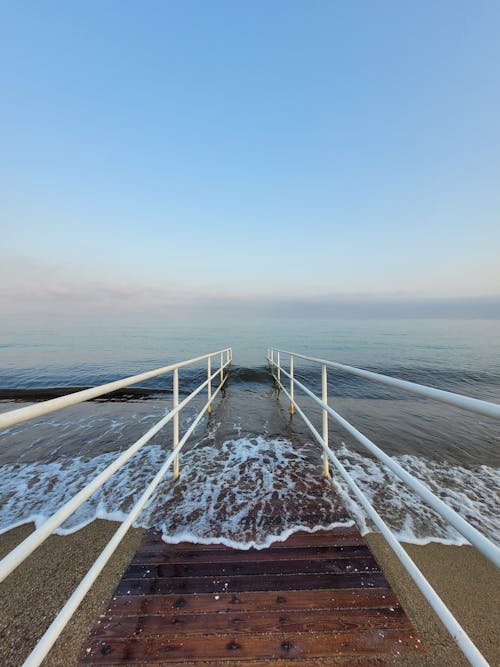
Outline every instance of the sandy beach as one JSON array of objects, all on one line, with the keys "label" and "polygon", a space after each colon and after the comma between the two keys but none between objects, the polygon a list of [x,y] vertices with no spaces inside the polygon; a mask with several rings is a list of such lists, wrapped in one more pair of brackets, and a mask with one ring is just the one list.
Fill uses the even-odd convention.
[{"label": "sandy beach", "polygon": [[[0,663],[5,667],[18,667],[40,637],[118,526],[113,522],[99,520],[69,536],[52,536],[0,586]],[[404,545],[475,642],[491,665],[500,665],[500,653],[498,643],[500,584],[495,568],[471,547],[457,547],[434,544],[420,546]],[[400,657],[393,664],[436,667],[459,666],[468,664],[418,591],[379,535],[367,535],[367,541],[425,644],[427,651],[425,655]],[[112,594],[126,565],[134,553],[143,533],[139,528],[130,531],[51,651],[43,665],[58,667],[68,667],[76,664],[82,642]],[[26,524],[0,536],[0,553],[4,555],[33,529]]]}]

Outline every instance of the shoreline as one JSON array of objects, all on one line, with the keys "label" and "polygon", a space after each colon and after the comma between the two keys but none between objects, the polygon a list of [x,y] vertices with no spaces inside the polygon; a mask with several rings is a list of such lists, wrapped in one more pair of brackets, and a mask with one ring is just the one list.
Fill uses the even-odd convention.
[{"label": "shoreline", "polygon": [[[64,536],[53,535],[43,544],[0,585],[0,663],[5,667],[17,667],[27,656],[119,525],[116,521],[96,520],[77,532]],[[497,601],[500,597],[500,583],[495,567],[472,547],[437,544],[417,545],[404,543],[405,547],[491,665],[499,664],[500,652],[497,639],[500,616]],[[468,663],[380,535],[370,532],[365,538],[425,645],[427,651],[422,655],[398,656],[392,664],[414,667],[459,667]],[[75,664],[83,641],[110,598],[125,568],[141,540],[144,529],[135,528],[130,530],[55,644],[44,663],[44,667],[69,667]],[[29,534],[33,528],[33,524],[25,524],[0,535],[0,556],[4,555]]]}]

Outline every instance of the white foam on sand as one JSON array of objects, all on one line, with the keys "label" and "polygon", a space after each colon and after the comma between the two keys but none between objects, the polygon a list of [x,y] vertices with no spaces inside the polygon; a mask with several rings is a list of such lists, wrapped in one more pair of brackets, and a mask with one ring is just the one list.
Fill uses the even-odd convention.
[{"label": "white foam on sand", "polygon": [[[264,548],[273,542],[283,540],[297,530],[313,531],[351,522],[342,515],[337,494],[331,489],[340,491],[344,502],[363,533],[372,529],[363,512],[336,476],[331,484],[321,476],[320,450],[312,444],[298,445],[284,438],[272,439],[257,437],[232,439],[222,444],[206,440],[180,454],[181,477],[175,482],[170,475],[140,517],[137,525],[158,528],[168,542],[190,541],[204,543],[219,543],[238,548]],[[62,457],[51,463],[24,463],[0,466],[0,533],[32,521],[38,526],[120,454],[109,452],[92,458]],[[418,544],[435,541],[451,544],[462,544],[466,541],[452,529],[446,526],[434,512],[377,462],[343,446],[336,453],[359,485],[401,540]],[[405,455],[394,457],[483,533],[498,540],[500,531],[497,510],[499,475],[497,470],[486,466],[467,468]],[[59,535],[74,532],[97,518],[122,521],[169,453],[168,449],[150,444],[138,453],[58,529]]]},{"label": "white foam on sand", "polygon": [[[449,525],[417,495],[413,492],[388,469],[378,461],[351,450],[344,445],[336,451],[338,458],[400,540],[417,544],[425,544],[431,541],[447,544],[467,544],[465,538]],[[495,542],[500,542],[500,523],[498,515],[498,494],[500,486],[500,470],[483,465],[469,468],[407,455],[393,457],[396,461],[462,517]],[[363,534],[372,531],[373,527],[362,508],[349,491],[344,481],[336,477],[333,482]]]}]

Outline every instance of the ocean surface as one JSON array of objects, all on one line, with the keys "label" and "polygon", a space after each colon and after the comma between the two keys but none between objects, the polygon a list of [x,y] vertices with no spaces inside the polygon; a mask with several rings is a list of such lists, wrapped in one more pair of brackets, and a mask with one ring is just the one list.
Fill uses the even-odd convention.
[{"label": "ocean surface", "polygon": [[[264,358],[269,345],[328,359],[500,404],[500,320],[460,320],[227,320],[215,322],[170,322],[166,319],[147,322],[53,322],[49,324],[3,322],[0,326],[0,413],[63,393],[65,388],[93,386],[229,346],[233,347],[233,362],[224,394],[216,400],[211,418],[204,418],[181,454],[179,481],[168,478],[141,516],[138,525],[159,527],[172,542],[183,538],[262,547],[300,527],[312,529],[344,522],[334,490],[339,492],[363,532],[371,527],[334,472],[331,482],[321,476],[321,453],[297,414],[291,419],[285,395],[278,395]],[[328,388],[331,405],[373,441],[425,483],[485,534],[500,542],[499,500],[500,430],[496,421],[331,370]],[[80,404],[0,432],[0,532],[29,521],[42,522],[166,413],[172,405],[171,375],[159,377],[117,397]],[[402,539],[422,544],[430,540],[459,544],[465,542],[334,422],[330,422],[330,445],[389,524]],[[171,447],[172,427],[168,424],[57,531],[69,533],[97,518],[121,519],[162,464]],[[187,395],[206,375],[206,366],[200,364],[180,371],[180,394]],[[313,389],[320,392],[320,367],[295,360],[296,376]],[[181,414],[181,433],[191,423],[205,397],[199,397]],[[307,397],[300,397],[301,404],[320,430],[321,414]]]}]

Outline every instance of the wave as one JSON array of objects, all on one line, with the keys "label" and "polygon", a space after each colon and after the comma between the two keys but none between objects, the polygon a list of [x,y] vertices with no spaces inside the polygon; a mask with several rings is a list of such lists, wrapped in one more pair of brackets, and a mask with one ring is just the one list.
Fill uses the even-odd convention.
[{"label": "wave", "polygon": [[228,380],[230,384],[256,384],[273,385],[273,379],[268,367],[264,365],[253,367],[245,367],[234,365],[230,367],[230,370]]},{"label": "wave", "polygon": [[[338,492],[363,533],[372,529],[364,513],[335,476],[332,482],[322,477],[319,448],[309,443],[298,444],[284,438],[238,438],[216,444],[215,435],[181,454],[181,477],[176,481],[168,477],[139,519],[137,525],[160,529],[166,541],[175,542],[186,540],[208,543],[220,543],[241,548],[264,548],[274,541],[283,539],[296,530],[310,530],[337,525],[351,525],[351,520],[339,502]],[[114,459],[120,452],[108,452],[92,458],[62,456],[55,462],[6,465],[0,467],[0,533],[24,523],[33,522],[38,526]],[[337,453],[353,477],[401,540],[418,544],[434,541],[450,544],[464,544],[465,540],[455,531],[444,524],[438,515],[376,463],[343,445]],[[482,532],[500,541],[500,528],[494,493],[499,481],[499,471],[487,466],[468,468],[435,462],[409,455],[394,457]],[[96,518],[122,521],[169,452],[157,444],[149,444],[119,471],[56,532],[63,534],[74,532]]]},{"label": "wave", "polygon": [[[390,368],[379,366],[369,366],[367,370],[442,389],[477,396],[486,400],[497,400],[500,387],[500,374],[493,371],[474,371],[463,369],[425,367],[419,366],[410,367],[395,366]],[[108,374],[82,373],[75,374],[68,368],[67,383],[61,382],[62,378],[56,375],[38,376],[34,373],[0,374],[0,400],[19,400],[34,401],[52,398],[116,380],[116,376]],[[406,399],[421,400],[405,392],[387,387],[344,372],[331,370],[329,374],[329,396],[341,398],[371,398],[397,400]],[[123,389],[94,400],[118,400],[155,398],[159,396],[172,393],[172,373]],[[273,380],[267,365],[249,367],[233,365],[228,370],[228,384],[234,388],[260,389],[264,386],[272,386]],[[206,379],[206,368],[180,369],[180,394],[187,395]],[[295,376],[318,394],[321,390],[321,370],[319,365],[297,366]]]},{"label": "wave", "polygon": [[[467,544],[465,538],[443,520],[440,515],[429,507],[388,469],[375,460],[348,448],[343,444],[336,453],[341,462],[400,540],[420,544],[432,541],[448,544]],[[480,531],[494,541],[500,544],[500,521],[498,514],[496,489],[500,486],[500,470],[485,465],[475,466],[470,468],[458,465],[451,465],[445,461],[439,462],[416,456],[406,454],[392,457],[412,475],[421,481],[442,500]],[[373,527],[362,508],[349,492],[344,481],[335,479],[334,483],[351,513],[355,517],[362,533],[369,532]]]}]

